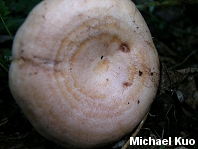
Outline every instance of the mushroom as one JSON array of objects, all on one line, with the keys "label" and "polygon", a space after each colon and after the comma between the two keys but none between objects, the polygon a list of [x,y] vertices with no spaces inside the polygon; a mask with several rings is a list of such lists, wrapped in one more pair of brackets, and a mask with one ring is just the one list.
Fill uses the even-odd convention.
[{"label": "mushroom", "polygon": [[145,115],[154,99],[158,88],[159,76],[160,72],[159,67],[159,58],[149,30],[143,18],[131,0],[44,0],[34,8],[16,34],[13,45],[13,60],[10,67],[9,74],[9,84],[11,93],[26,116],[38,132],[48,139],[53,141],[62,146],[68,148],[92,148],[102,146],[116,141],[133,130]]}]

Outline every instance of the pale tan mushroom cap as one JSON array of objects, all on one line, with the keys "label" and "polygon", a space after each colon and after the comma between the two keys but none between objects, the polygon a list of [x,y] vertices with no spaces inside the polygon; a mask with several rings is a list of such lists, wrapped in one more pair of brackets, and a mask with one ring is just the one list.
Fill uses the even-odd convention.
[{"label": "pale tan mushroom cap", "polygon": [[14,97],[22,110],[36,129],[44,136],[49,139],[66,147],[70,144],[76,147],[81,147],[88,148],[103,145],[117,140],[132,131],[144,116],[155,97],[157,91],[159,78],[159,59],[148,28],[143,18],[133,3],[129,0],[45,0],[35,7],[17,33],[14,41],[13,50],[13,60],[10,67],[9,78],[10,89]]}]

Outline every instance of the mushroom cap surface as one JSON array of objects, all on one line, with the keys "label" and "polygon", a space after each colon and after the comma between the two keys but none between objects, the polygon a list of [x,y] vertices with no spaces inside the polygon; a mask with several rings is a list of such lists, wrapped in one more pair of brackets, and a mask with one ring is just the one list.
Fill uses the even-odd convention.
[{"label": "mushroom cap surface", "polygon": [[149,30],[142,16],[133,3],[129,0],[45,0],[36,6],[30,13],[26,20],[17,32],[13,45],[13,60],[10,67],[9,74],[9,84],[11,92],[13,96],[24,113],[36,130],[45,137],[67,148],[91,148],[108,144],[114,142],[132,131],[145,115],[156,95],[159,79],[159,59]]}]

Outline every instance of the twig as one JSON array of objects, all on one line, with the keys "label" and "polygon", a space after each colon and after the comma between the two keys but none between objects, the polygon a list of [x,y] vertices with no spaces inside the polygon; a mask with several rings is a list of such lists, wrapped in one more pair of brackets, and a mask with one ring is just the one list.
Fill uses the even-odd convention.
[{"label": "twig", "polygon": [[7,70],[0,62],[0,66],[7,72],[8,72],[8,68]]},{"label": "twig", "polygon": [[177,67],[182,65],[183,64],[194,54],[198,51],[198,50],[195,50],[193,51],[180,63],[174,66],[169,68],[169,70],[171,70]]},{"label": "twig", "polygon": [[[135,137],[138,133],[142,127],[147,118],[147,117],[149,113],[150,109],[148,111],[140,123],[138,127],[134,133],[133,133],[131,137]],[[129,139],[121,149],[127,149],[127,148],[130,144],[130,139]]]},{"label": "twig", "polygon": [[13,37],[11,33],[6,25],[6,24],[2,16],[0,15],[1,20],[8,33],[12,39],[13,41]]}]

